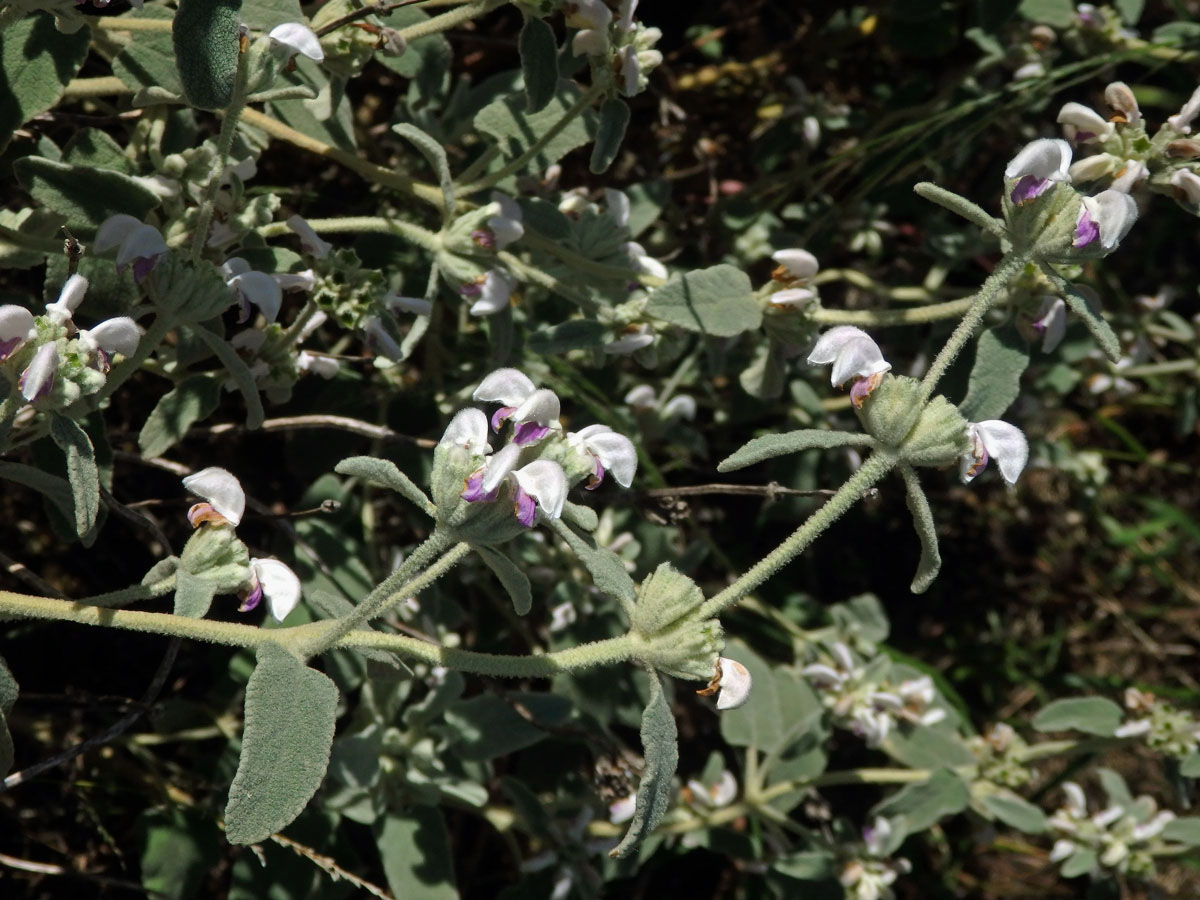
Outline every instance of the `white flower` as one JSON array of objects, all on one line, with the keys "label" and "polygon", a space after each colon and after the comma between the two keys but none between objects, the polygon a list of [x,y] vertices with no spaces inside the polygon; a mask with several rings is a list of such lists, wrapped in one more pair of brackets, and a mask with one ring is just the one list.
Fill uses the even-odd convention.
[{"label": "white flower", "polygon": [[1138,184],[1147,178],[1149,173],[1145,163],[1139,160],[1128,160],[1125,164],[1117,173],[1109,189],[1128,193]]},{"label": "white flower", "polygon": [[588,488],[593,489],[601,483],[607,470],[611,471],[615,480],[623,487],[629,487],[636,472],[637,464],[636,450],[630,439],[601,424],[594,424],[566,435],[569,446],[594,458],[594,470]]},{"label": "white flower", "polygon": [[650,346],[655,343],[655,334],[649,326],[644,324],[639,324],[628,329],[618,338],[605,344],[602,349],[605,353],[613,355],[623,355],[632,353]]},{"label": "white flower", "polygon": [[641,275],[647,275],[661,280],[666,281],[669,275],[668,271],[662,263],[648,254],[641,244],[633,241],[629,241],[622,244],[621,248],[626,254],[636,272]]},{"label": "white flower", "polygon": [[1074,854],[1077,848],[1075,842],[1064,838],[1056,841],[1047,859],[1051,862],[1058,862],[1064,860]]},{"label": "white flower", "polygon": [[116,352],[128,357],[134,354],[143,331],[131,317],[123,316],[105,320],[89,330],[80,330],[77,339],[82,349],[92,352],[99,350],[109,353]]},{"label": "white flower", "polygon": [[630,44],[619,49],[615,57],[621,77],[620,82],[621,92],[628,97],[635,96],[638,91],[641,72],[641,66],[637,49],[634,45]]},{"label": "white flower", "polygon": [[1153,729],[1152,721],[1148,718],[1131,720],[1120,726],[1113,732],[1113,736],[1121,738],[1140,736],[1148,733]]},{"label": "white flower", "polygon": [[747,668],[739,662],[721,656],[718,661],[720,672],[720,688],[716,704],[718,710],[734,709],[742,706],[748,701],[752,685],[752,678]]},{"label": "white flower", "polygon": [[36,337],[35,317],[28,309],[14,304],[0,306],[0,361],[6,359],[27,342]]},{"label": "white flower", "polygon": [[522,210],[515,200],[505,194],[493,191],[490,198],[497,209],[496,214],[488,218],[487,224],[494,238],[494,249],[503,249],[521,238],[524,234],[524,228],[522,222]]},{"label": "white flower", "polygon": [[513,501],[518,521],[527,527],[534,525],[539,508],[548,518],[560,518],[569,486],[564,472],[558,463],[544,459],[535,460],[519,469],[515,468],[522,448],[512,442],[497,453],[487,459],[485,466],[467,479],[467,485],[461,496],[469,502],[491,502],[497,499],[502,486],[508,484],[514,487]]},{"label": "white flower", "polygon": [[403,359],[402,349],[392,336],[384,325],[380,317],[376,315],[370,315],[364,321],[364,333],[366,345],[375,352],[395,362]]},{"label": "white flower", "polygon": [[316,62],[323,62],[324,56],[319,39],[315,33],[304,25],[297,23],[285,23],[277,26],[270,31],[268,36],[274,46],[282,46],[286,51],[289,59],[298,53],[303,55]]},{"label": "white flower", "polygon": [[636,794],[631,793],[627,796],[615,801],[609,805],[609,821],[613,824],[621,824],[631,819],[635,813],[636,805]]},{"label": "white flower", "polygon": [[960,473],[963,483],[969,483],[985,468],[990,458],[994,457],[1007,484],[1014,485],[1028,461],[1028,444],[1022,432],[1014,426],[999,420],[987,420],[982,422],[969,424],[968,433],[970,448],[961,458]]},{"label": "white flower", "polygon": [[785,288],[770,295],[768,299],[771,304],[781,307],[805,307],[817,297],[815,292],[807,288]]},{"label": "white flower", "polygon": [[302,249],[307,253],[318,259],[323,259],[327,257],[332,248],[332,244],[321,239],[305,219],[298,215],[292,215],[285,222],[287,227],[299,235]]},{"label": "white flower", "polygon": [[631,209],[631,203],[628,195],[619,190],[611,188],[604,188],[603,193],[608,213],[621,228],[627,228]]},{"label": "white flower", "polygon": [[565,22],[569,27],[581,29],[606,30],[612,20],[612,13],[602,0],[568,0],[563,9]]},{"label": "white flower", "polygon": [[102,223],[93,242],[93,250],[97,253],[103,253],[113,248],[118,248],[116,262],[119,271],[132,264],[135,281],[140,282],[153,268],[159,257],[167,253],[168,248],[159,230],[125,214],[115,214]]},{"label": "white flower", "polygon": [[272,616],[281,623],[295,607],[301,598],[301,587],[299,579],[293,571],[283,563],[275,559],[250,558],[250,567],[254,585],[240,607],[240,611],[248,611],[256,607],[262,598],[266,599]]},{"label": "white flower", "polygon": [[1115,110],[1119,117],[1118,121],[1123,121],[1130,125],[1137,125],[1141,122],[1142,118],[1137,100],[1130,88],[1124,82],[1112,82],[1105,88],[1105,99],[1109,106]]},{"label": "white flower", "polygon": [[556,394],[548,389],[537,389],[529,378],[518,370],[510,368],[502,368],[487,375],[472,395],[475,400],[486,402],[499,402],[503,406],[492,415],[491,423],[494,430],[498,431],[505,420],[511,418],[515,426],[514,443],[520,445],[532,443],[542,439],[550,430],[559,430],[560,401]]},{"label": "white flower", "polygon": [[831,381],[832,386],[839,386],[852,379],[851,397],[856,406],[860,407],[872,390],[877,386],[891,366],[883,357],[878,345],[866,333],[854,326],[837,326],[822,334],[807,359],[808,363],[814,365],[832,364]]},{"label": "white flower", "polygon": [[460,294],[475,301],[469,309],[470,315],[483,316],[492,315],[502,311],[508,306],[514,283],[508,275],[497,269],[491,269],[479,280],[462,285],[459,289]]},{"label": "white flower", "polygon": [[305,350],[301,350],[296,359],[297,370],[301,372],[310,372],[327,380],[335,377],[340,369],[340,362],[335,358],[321,354],[315,354]]},{"label": "white flower", "polygon": [[1074,162],[1069,169],[1070,180],[1074,183],[1080,183],[1098,180],[1112,174],[1123,161],[1121,157],[1106,153],[1099,153]]},{"label": "white flower", "polygon": [[1189,170],[1181,168],[1172,173],[1169,180],[1170,184],[1182,193],[1187,203],[1200,206],[1200,176]]},{"label": "white flower", "polygon": [[422,298],[412,298],[399,296],[394,292],[390,292],[383,299],[384,306],[394,314],[400,311],[411,313],[421,316],[428,316],[432,310],[432,303]]},{"label": "white flower", "polygon": [[440,445],[461,447],[473,455],[484,456],[492,451],[488,441],[489,429],[487,416],[480,410],[475,408],[467,408],[460,411],[452,418],[439,442]]},{"label": "white flower", "polygon": [[[245,494],[237,478],[226,469],[219,467],[208,467],[184,478],[182,482],[185,489],[209,502],[198,506],[210,505],[210,508],[231,525],[236,527],[240,522],[245,506]],[[193,513],[189,510],[189,518],[193,519]]]},{"label": "white flower", "polygon": [[258,307],[268,322],[274,323],[282,306],[282,290],[278,282],[269,274],[253,270],[236,274],[226,282],[244,308],[241,321],[245,321],[249,316],[249,310],[247,304],[252,303]]},{"label": "white flower", "polygon": [[293,290],[306,291],[311,291],[315,285],[315,272],[310,268],[297,273],[276,273],[271,276],[284,292]]},{"label": "white flower", "polygon": [[1182,134],[1190,134],[1192,130],[1191,123],[1200,112],[1200,87],[1198,87],[1185,103],[1178,114],[1168,117],[1167,123],[1170,128]]},{"label": "white flower", "polygon": [[1132,227],[1138,216],[1137,202],[1127,193],[1111,189],[1102,192],[1093,197],[1082,197],[1077,219],[1072,246],[1078,249],[1086,247],[1098,241],[1106,252],[1116,248]]},{"label": "white flower", "polygon": [[796,248],[777,251],[772,254],[772,259],[785,269],[790,278],[806,281],[814,277],[819,270],[819,260],[807,250]]},{"label": "white flower", "polygon": [[551,618],[547,628],[552,633],[558,632],[564,630],[577,620],[577,613],[574,604],[569,601],[565,601],[551,609]]},{"label": "white flower", "polygon": [[1029,202],[1047,190],[1054,182],[1068,182],[1070,178],[1068,170],[1071,162],[1072,154],[1070,145],[1063,139],[1038,139],[1026,144],[1008,164],[1005,170],[1005,178],[1015,181],[1011,194],[1011,201],[1018,205]]},{"label": "white flower", "polygon": [[1056,121],[1063,126],[1068,138],[1080,142],[1106,138],[1112,134],[1115,129],[1114,125],[1092,109],[1077,102],[1069,102],[1061,108]]},{"label": "white flower", "polygon": [[88,280],[83,276],[77,273],[70,276],[64,284],[56,301],[46,305],[46,315],[55,324],[62,325],[71,321],[74,311],[82,301],[88,287]]},{"label": "white flower", "polygon": [[1059,344],[1065,335],[1066,323],[1066,304],[1061,298],[1053,297],[1044,297],[1037,315],[1032,324],[1033,329],[1042,337],[1041,348],[1043,352],[1052,352]]},{"label": "white flower", "polygon": [[736,798],[738,791],[738,784],[736,778],[729,770],[725,769],[719,774],[717,782],[710,787],[695,779],[688,779],[687,786],[693,798],[698,804],[711,808],[719,808],[727,806]]},{"label": "white flower", "polygon": [[576,56],[601,56],[607,53],[609,46],[609,42],[606,30],[589,29],[578,30],[572,39],[572,53]]},{"label": "white flower", "polygon": [[18,389],[25,400],[32,403],[47,395],[52,388],[59,364],[59,358],[56,343],[50,342],[39,347],[32,360],[18,378]]}]

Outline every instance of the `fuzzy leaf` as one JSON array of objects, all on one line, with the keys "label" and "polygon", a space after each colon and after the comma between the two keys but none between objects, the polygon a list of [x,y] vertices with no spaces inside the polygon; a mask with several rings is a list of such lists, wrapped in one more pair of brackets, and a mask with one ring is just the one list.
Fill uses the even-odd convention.
[{"label": "fuzzy leaf", "polygon": [[1045,832],[1048,826],[1046,816],[1041,809],[1007,789],[984,795],[981,801],[984,807],[998,820],[1027,834],[1040,834]]},{"label": "fuzzy leaf", "polygon": [[294,821],[320,785],[328,765],[338,703],[338,691],[329,677],[308,667],[280,645],[268,642],[258,648],[257,665],[246,687],[245,722],[240,762],[232,783],[225,812],[227,839],[236,845],[260,842]]},{"label": "fuzzy leaf", "polygon": [[372,457],[360,456],[343,459],[334,467],[337,473],[358,478],[391,489],[407,499],[431,517],[437,509],[432,502],[418,486],[391,461]]},{"label": "fuzzy leaf", "polygon": [[594,174],[601,174],[607,171],[615,159],[622,143],[631,115],[628,105],[619,97],[613,97],[606,100],[601,107],[599,124],[589,164],[589,170]]},{"label": "fuzzy leaf", "polygon": [[453,703],[445,712],[445,722],[454,732],[451,742],[457,754],[466,760],[479,761],[488,760],[530,747],[549,736],[547,729],[562,725],[570,715],[572,706],[569,699],[554,694],[511,691],[502,696],[483,694]]},{"label": "fuzzy leaf", "polygon": [[518,45],[526,97],[526,112],[533,113],[540,111],[553,98],[559,78],[558,61],[558,48],[553,28],[541,18],[527,17],[520,33]]},{"label": "fuzzy leaf", "polygon": [[1194,846],[1200,845],[1200,817],[1181,817],[1168,822],[1162,831],[1162,837],[1167,840]]},{"label": "fuzzy leaf", "polygon": [[640,732],[645,763],[636,796],[635,811],[625,835],[609,856],[616,858],[626,857],[653,831],[666,812],[674,792],[672,780],[678,764],[677,728],[659,675],[651,670],[649,680],[650,698],[643,714]]},{"label": "fuzzy leaf", "polygon": [[1121,349],[1118,337],[1090,299],[1048,265],[1041,265],[1041,270],[1057,288],[1070,310],[1080,318],[1109,360],[1115,363],[1121,359]]},{"label": "fuzzy leaf", "polygon": [[991,216],[983,209],[967,199],[932,182],[921,182],[913,186],[914,192],[920,196],[966,219],[991,234],[1001,237],[1005,232],[1003,222]]},{"label": "fuzzy leaf", "polygon": [[444,147],[428,134],[410,123],[402,123],[392,127],[393,131],[416,146],[435,171],[443,196],[444,208],[443,218],[448,221],[455,215],[455,196],[452,176]]},{"label": "fuzzy leaf", "polygon": [[828,449],[846,446],[869,447],[873,445],[873,439],[867,434],[817,429],[802,429],[796,431],[763,435],[751,440],[718,464],[717,470],[722,473],[737,470],[776,457],[813,449]]},{"label": "fuzzy leaf", "polygon": [[0,776],[4,775],[11,769],[14,758],[14,746],[5,720],[10,714],[18,696],[18,686],[4,660],[0,656]]},{"label": "fuzzy leaf", "polygon": [[1074,878],[1092,871],[1098,867],[1098,856],[1096,850],[1080,847],[1069,857],[1063,863],[1060,869],[1060,875],[1065,878]]},{"label": "fuzzy leaf", "polygon": [[72,490],[76,534],[82,538],[91,531],[96,522],[100,505],[100,485],[94,450],[90,438],[79,425],[67,417],[55,414],[52,418],[50,432],[52,438],[66,456],[68,479]]},{"label": "fuzzy leaf", "polygon": [[538,149],[523,168],[523,172],[541,172],[574,149],[585,144],[594,137],[598,125],[595,110],[587,109],[561,126],[568,111],[580,98],[580,90],[564,79],[560,79],[552,99],[537,113],[525,113],[522,98],[512,95],[495,100],[477,114],[474,121],[476,129],[492,137],[503,154],[510,158],[520,156],[546,135],[553,133]]},{"label": "fuzzy leaf", "polygon": [[1111,701],[1100,697],[1082,697],[1055,700],[1038,712],[1032,723],[1034,728],[1043,732],[1074,730],[1101,736],[1111,736],[1120,724],[1123,717],[1121,708]]},{"label": "fuzzy leaf", "polygon": [[569,525],[560,519],[553,519],[547,521],[552,530],[566,542],[592,575],[595,584],[602,592],[619,600],[630,608],[636,598],[636,588],[620,557],[606,548],[598,546],[590,535],[581,536]]},{"label": "fuzzy leaf", "polygon": [[777,859],[771,865],[772,869],[792,878],[804,881],[823,881],[837,878],[836,857],[829,851],[801,851],[788,854]]},{"label": "fuzzy leaf", "polygon": [[1000,418],[1019,394],[1021,377],[1029,363],[1029,346],[1012,325],[983,331],[978,340],[974,365],[970,377],[967,395],[959,406],[960,412],[970,423]]},{"label": "fuzzy leaf", "polygon": [[215,110],[227,108],[233,99],[239,54],[239,35],[241,0],[179,0],[178,10],[174,18],[172,32],[177,68],[184,94],[191,105],[203,109]]},{"label": "fuzzy leaf", "polygon": [[175,615],[196,618],[202,618],[207,614],[218,587],[211,581],[180,567],[175,571],[176,581],[175,597],[173,611]]},{"label": "fuzzy leaf", "polygon": [[872,809],[871,815],[892,818],[902,817],[904,829],[908,835],[927,829],[944,817],[960,812],[966,808],[970,800],[970,793],[967,785],[959,775],[948,769],[941,769],[932,773],[929,779],[923,782],[910,784],[890,796]]},{"label": "fuzzy leaf", "polygon": [[70,80],[75,76],[87,55],[91,35],[89,28],[82,28],[73,34],[63,34],[56,29],[54,17],[43,11],[17,20],[0,34],[0,83],[5,87],[0,93],[0,150],[4,149],[17,129],[36,115],[50,109],[57,104]]},{"label": "fuzzy leaf", "polygon": [[254,430],[261,426],[265,416],[255,377],[241,357],[227,341],[203,325],[198,325],[192,330],[216,356],[231,374],[247,406],[246,425],[247,429]]},{"label": "fuzzy leaf", "polygon": [[1180,774],[1185,777],[1194,778],[1200,777],[1200,751],[1195,751],[1182,759],[1180,767]]},{"label": "fuzzy leaf", "polygon": [[0,462],[0,480],[8,480],[26,486],[42,494],[67,519],[73,521],[75,516],[71,485],[66,480],[43,471],[33,466],[21,463]]},{"label": "fuzzy leaf", "polygon": [[181,440],[192,425],[205,419],[215,411],[220,401],[220,385],[218,379],[210,375],[198,374],[187,377],[166,394],[161,397],[147,418],[138,437],[139,448],[146,458],[158,457]]},{"label": "fuzzy leaf", "polygon": [[473,549],[477,552],[487,566],[497,577],[511,598],[515,613],[520,616],[528,615],[532,605],[532,595],[529,579],[519,567],[504,553],[485,545],[473,545]]},{"label": "fuzzy leaf", "polygon": [[940,570],[941,560],[934,518],[927,498],[920,484],[918,476],[911,466],[901,466],[901,473],[906,487],[906,501],[922,548],[916,574],[910,586],[912,593],[921,594],[932,584]]},{"label": "fuzzy leaf", "polygon": [[117,213],[129,214],[140,220],[159,203],[159,198],[147,188],[130,177],[118,172],[68,164],[28,155],[14,162],[12,168],[19,182],[39,203],[67,218],[68,224],[76,236],[90,240],[98,227],[106,218]]},{"label": "fuzzy leaf", "polygon": [[386,879],[393,898],[421,898],[425,900],[459,900],[453,867],[454,855],[441,810],[435,806],[412,805],[402,812],[389,812],[377,829],[376,840]]},{"label": "fuzzy leaf", "polygon": [[[131,89],[158,87],[181,96],[183,91],[176,65],[173,38],[169,32],[137,32],[137,38],[126,44],[112,61],[113,74]],[[138,18],[171,20],[174,16],[174,11],[152,3],[138,12]]]},{"label": "fuzzy leaf", "polygon": [[667,284],[652,294],[647,303],[647,312],[687,330],[719,337],[730,337],[759,327],[762,320],[761,306],[754,296],[748,275],[732,265],[721,264],[709,268],[673,275]]}]

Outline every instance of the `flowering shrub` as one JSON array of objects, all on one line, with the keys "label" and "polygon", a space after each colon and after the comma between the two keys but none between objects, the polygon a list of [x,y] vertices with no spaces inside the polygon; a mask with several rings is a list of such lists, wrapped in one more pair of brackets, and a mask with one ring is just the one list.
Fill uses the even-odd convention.
[{"label": "flowering shrub", "polygon": [[[176,0],[171,4],[17,0],[0,6],[5,209],[0,210],[0,468],[14,529],[2,555],[17,591],[0,591],[0,769],[4,773],[2,863],[24,878],[84,877],[164,896],[344,896],[343,882],[378,897],[531,896],[971,896],[1007,840],[1061,896],[1112,897],[1190,877],[1175,863],[1200,845],[1200,817],[1188,815],[1200,754],[1192,677],[1039,680],[1006,658],[986,672],[984,627],[1004,635],[1007,585],[1034,585],[1060,561],[1011,548],[1055,539],[1029,513],[1052,478],[1128,565],[1079,560],[1080,584],[1110,584],[1140,564],[1174,585],[1200,530],[1181,505],[1148,495],[1154,526],[1129,525],[1094,505],[1120,457],[1166,478],[1192,469],[1095,401],[1132,397],[1196,430],[1195,326],[1173,302],[1200,200],[1200,89],[1185,80],[1196,24],[1157,20],[1138,3],[1079,4],[847,6],[831,16],[755,7],[747,17],[769,43],[772,17],[786,17],[798,43],[879,41],[886,57],[927,77],[918,59],[970,57],[962,78],[928,104],[889,78],[838,87],[838,69],[769,86],[722,45],[739,23],[661,22],[634,0],[483,0],[454,4]],[[117,724],[59,729],[42,659],[89,670],[83,696],[108,697],[131,677],[150,688]],[[696,142],[692,175],[668,158],[691,121],[678,103],[705,82],[742,92],[770,93],[741,135],[737,98]],[[914,641],[910,626],[922,601],[966,605],[974,652],[945,621]],[[1118,435],[1124,457],[1076,447],[1063,408]],[[68,827],[38,793],[73,769],[62,792],[92,811]],[[985,522],[1020,533],[973,551]],[[989,693],[998,679],[1023,683],[1019,703]],[[844,99],[890,98],[892,120]],[[720,494],[760,496],[763,509],[721,504]],[[121,797],[119,812],[85,799],[93,789]],[[759,68],[787,74],[792,63],[773,50]],[[686,52],[725,60],[681,71]],[[140,664],[161,643],[166,655],[148,677]],[[1175,544],[1151,553],[1145,542],[1169,530]]]}]

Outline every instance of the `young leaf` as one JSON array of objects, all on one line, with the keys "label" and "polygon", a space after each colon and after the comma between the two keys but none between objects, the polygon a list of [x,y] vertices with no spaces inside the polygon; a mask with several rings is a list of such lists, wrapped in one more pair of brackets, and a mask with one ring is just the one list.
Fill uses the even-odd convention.
[{"label": "young leaf", "polygon": [[361,479],[391,489],[407,499],[427,514],[433,516],[436,512],[436,508],[432,502],[418,486],[391,461],[372,457],[360,456],[343,459],[334,467],[337,473]]},{"label": "young leaf", "polygon": [[718,472],[731,472],[779,456],[802,452],[811,449],[828,449],[845,446],[871,447],[875,441],[867,434],[816,429],[802,429],[796,431],[763,435],[751,440],[717,465]]},{"label": "young leaf", "polygon": [[1032,722],[1034,728],[1043,732],[1076,730],[1095,735],[1111,736],[1120,724],[1123,717],[1121,708],[1111,701],[1100,697],[1063,698],[1052,702],[1037,713]]},{"label": "young leaf", "polygon": [[721,264],[712,267],[675,275],[661,288],[651,294],[647,304],[647,312],[686,330],[721,337],[730,337],[759,327],[763,318],[760,302],[755,299],[748,275],[731,265]]},{"label": "young leaf", "polygon": [[99,170],[86,166],[77,166],[33,156],[26,156],[15,161],[11,166],[19,182],[41,204],[66,218],[75,236],[91,240],[102,221],[116,213],[129,214],[140,220],[159,203],[159,198],[145,186],[126,175],[110,170]]},{"label": "young leaf", "polygon": [[100,504],[100,486],[94,451],[91,440],[79,425],[67,417],[57,414],[52,417],[50,432],[52,438],[66,456],[68,478],[73,496],[75,529],[79,538],[87,535],[95,524]]},{"label": "young leaf", "polygon": [[985,809],[1000,821],[1027,834],[1037,834],[1044,833],[1048,827],[1046,814],[1039,808],[1007,789],[1001,789],[995,792],[984,795],[981,801]]},{"label": "young leaf", "polygon": [[564,540],[592,575],[595,584],[602,592],[619,600],[626,609],[631,609],[636,597],[636,587],[625,568],[624,563],[616,554],[606,548],[597,545],[591,535],[581,536],[569,525],[561,519],[546,520],[550,528]]},{"label": "young leaf", "polygon": [[19,18],[0,34],[0,84],[5,85],[0,100],[0,150],[4,149],[19,126],[56,105],[70,80],[74,77],[87,55],[91,30],[83,27],[73,34],[65,34],[56,29],[54,17],[45,11]]},{"label": "young leaf", "polygon": [[1029,346],[1012,325],[983,331],[978,341],[974,365],[970,377],[967,395],[959,406],[960,412],[970,423],[1000,418],[1020,393],[1020,379],[1029,363]]},{"label": "young leaf", "polygon": [[410,123],[401,123],[393,127],[393,131],[416,146],[429,163],[436,173],[443,196],[444,209],[443,214],[444,221],[449,221],[455,214],[455,200],[453,180],[445,150],[442,145],[428,134]]},{"label": "young leaf", "polygon": [[198,374],[187,377],[166,394],[161,397],[147,418],[138,437],[139,447],[145,457],[152,458],[160,456],[182,438],[193,424],[206,418],[215,411],[220,401],[220,385],[218,379],[210,375]]},{"label": "young leaf", "polygon": [[921,594],[932,584],[940,570],[941,560],[935,524],[928,500],[920,484],[918,476],[911,466],[903,465],[899,468],[906,487],[906,501],[922,548],[916,574],[910,586],[912,593]]},{"label": "young leaf", "polygon": [[179,568],[175,571],[176,583],[174,606],[173,611],[175,615],[196,618],[202,618],[207,614],[216,591],[216,584],[183,568]]},{"label": "young leaf", "polygon": [[526,95],[526,112],[533,113],[540,111],[554,96],[559,77],[558,62],[558,50],[553,28],[541,18],[528,16],[520,33],[518,45]]},{"label": "young leaf", "polygon": [[999,237],[1005,235],[1005,228],[1002,221],[991,216],[983,209],[967,199],[932,182],[921,182],[914,185],[914,193],[966,219],[987,232]]},{"label": "young leaf", "polygon": [[241,0],[179,0],[172,30],[176,62],[184,95],[193,106],[203,109],[218,110],[228,107],[233,98],[239,54],[239,36]]},{"label": "young leaf", "polygon": [[246,687],[245,722],[240,762],[232,783],[225,812],[227,839],[236,845],[260,842],[289,824],[301,812],[323,780],[329,759],[337,710],[338,690],[327,676],[306,666],[279,644],[267,642],[258,649],[257,665]]},{"label": "young leaf", "polygon": [[601,174],[607,171],[614,161],[622,143],[631,115],[628,105],[621,98],[613,97],[606,100],[601,106],[599,124],[589,164],[589,170],[594,174]]},{"label": "young leaf", "polygon": [[1115,333],[1091,300],[1070,283],[1060,276],[1051,266],[1041,265],[1041,270],[1057,288],[1070,310],[1080,318],[1109,360],[1116,364],[1121,358],[1120,342]]},{"label": "young leaf", "polygon": [[1060,869],[1060,875],[1065,878],[1074,878],[1092,871],[1098,868],[1098,856],[1096,850],[1080,847],[1070,856],[1066,859]]},{"label": "young leaf", "polygon": [[651,669],[649,680],[650,698],[642,716],[641,735],[645,764],[636,798],[635,811],[625,835],[619,844],[610,853],[610,857],[621,858],[635,850],[644,838],[650,834],[665,814],[674,791],[672,781],[678,762],[677,730],[675,721],[666,698],[660,676]]},{"label": "young leaf", "polygon": [[473,549],[477,552],[487,566],[497,577],[511,598],[516,614],[520,616],[528,615],[532,605],[532,595],[529,579],[524,573],[506,554],[485,545],[473,545]]},{"label": "young leaf", "polygon": [[196,325],[193,331],[218,358],[233,377],[247,407],[246,427],[252,431],[261,427],[265,416],[255,377],[246,364],[231,345],[224,339],[203,325]]}]

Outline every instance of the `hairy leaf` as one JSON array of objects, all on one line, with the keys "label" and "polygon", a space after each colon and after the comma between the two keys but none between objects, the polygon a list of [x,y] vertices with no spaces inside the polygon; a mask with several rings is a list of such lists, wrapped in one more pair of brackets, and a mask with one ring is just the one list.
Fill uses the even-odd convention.
[{"label": "hairy leaf", "polygon": [[558,48],[553,28],[541,18],[528,16],[520,33],[518,44],[526,97],[526,112],[535,113],[544,108],[554,96],[559,79],[558,60]]},{"label": "hairy leaf", "polygon": [[995,792],[984,795],[981,802],[985,809],[1002,822],[1027,834],[1040,834],[1045,832],[1048,826],[1046,815],[1041,809],[1007,789],[1001,789]]},{"label": "hairy leaf", "polygon": [[549,729],[563,724],[572,712],[570,699],[552,694],[511,691],[503,695],[485,694],[454,702],[445,712],[445,722],[454,732],[451,742],[457,752],[463,759],[481,761],[512,753],[534,745],[549,736]]},{"label": "hairy leaf", "polygon": [[591,535],[580,535],[569,525],[560,519],[546,521],[549,527],[567,543],[592,575],[595,585],[604,593],[630,605],[635,602],[636,588],[620,557],[606,548],[598,546]]},{"label": "hairy leaf", "polygon": [[651,670],[649,680],[650,698],[643,714],[640,732],[645,763],[636,798],[635,811],[625,835],[609,856],[620,858],[629,855],[652,832],[666,812],[674,792],[672,780],[678,764],[677,728],[659,675]]},{"label": "hairy leaf", "polygon": [[130,177],[115,171],[98,170],[85,166],[77,166],[32,156],[22,158],[13,163],[13,170],[18,180],[39,203],[65,217],[68,225],[77,237],[91,239],[99,225],[108,217],[117,213],[125,213],[141,219],[159,203],[159,198],[147,188]]},{"label": "hairy leaf", "polygon": [[96,522],[100,505],[100,485],[94,450],[90,438],[79,425],[67,417],[55,414],[52,419],[50,431],[52,438],[66,456],[68,479],[72,490],[76,534],[82,538],[91,531]]},{"label": "hairy leaf", "polygon": [[436,511],[434,504],[416,484],[392,462],[374,457],[360,456],[343,459],[334,467],[337,473],[361,479],[391,489],[407,499],[431,517]]},{"label": "hairy leaf", "polygon": [[776,457],[813,449],[829,449],[846,446],[869,447],[873,445],[873,439],[867,434],[817,429],[803,429],[795,431],[769,434],[754,438],[718,464],[717,470],[722,473],[737,470]]},{"label": "hairy leaf", "polygon": [[511,598],[516,614],[520,616],[528,615],[532,606],[532,594],[529,579],[521,569],[503,552],[484,545],[473,545],[473,549],[477,552],[487,566],[497,577]]},{"label": "hairy leaf", "polygon": [[217,378],[206,374],[198,374],[187,377],[166,394],[161,397],[147,418],[138,437],[139,447],[145,457],[151,458],[160,456],[182,438],[194,423],[204,420],[215,411],[220,401],[220,384]]},{"label": "hairy leaf", "polygon": [[903,465],[900,470],[906,487],[906,501],[922,548],[916,573],[909,589],[914,593],[922,593],[932,584],[940,570],[941,560],[935,524],[930,506],[916,473],[911,466]]},{"label": "hairy leaf", "polygon": [[454,857],[442,813],[436,806],[414,805],[401,812],[390,812],[376,831],[376,840],[388,885],[394,898],[423,898],[427,900],[458,900],[452,861]]},{"label": "hairy leaf", "polygon": [[607,171],[615,159],[622,143],[631,115],[628,105],[619,97],[611,97],[601,106],[599,124],[589,164],[589,170],[594,174],[601,174]]},{"label": "hairy leaf", "polygon": [[762,311],[759,301],[755,299],[748,275],[732,265],[722,264],[712,267],[674,275],[663,287],[651,294],[647,304],[647,312],[687,330],[719,337],[730,337],[759,327],[762,320]]},{"label": "hairy leaf", "polygon": [[202,618],[207,614],[218,587],[211,581],[180,567],[175,571],[176,583],[174,606],[173,611],[175,615],[196,618]]},{"label": "hairy leaf", "polygon": [[493,138],[504,155],[511,158],[520,156],[539,142],[539,147],[522,170],[541,172],[571,151],[593,139],[597,126],[597,115],[590,108],[568,120],[566,114],[580,99],[580,90],[564,79],[560,79],[553,98],[537,113],[525,113],[522,98],[512,95],[493,101],[476,115],[474,122],[477,129]]},{"label": "hairy leaf", "polygon": [[975,422],[1000,418],[1019,394],[1021,377],[1029,363],[1029,346],[1013,325],[983,331],[978,340],[974,365],[970,377],[967,395],[959,406],[960,412],[968,421]]},{"label": "hairy leaf", "polygon": [[871,812],[872,816],[880,815],[890,818],[902,817],[905,833],[912,834],[927,829],[944,817],[960,812],[967,807],[970,797],[968,786],[959,775],[948,769],[941,769],[932,773],[928,780],[907,785],[878,804]]},{"label": "hairy leaf", "polygon": [[18,128],[36,115],[52,108],[61,98],[67,84],[75,76],[87,55],[90,38],[90,29],[82,28],[73,34],[63,34],[56,29],[54,17],[43,11],[19,19],[0,33],[0,113],[0,151],[5,148]]},{"label": "hairy leaf", "polygon": [[455,212],[455,198],[453,180],[445,150],[442,145],[425,132],[410,123],[402,123],[392,127],[393,131],[416,146],[432,167],[437,177],[443,196],[444,209],[443,216],[447,221],[453,217]]},{"label": "hairy leaf", "polygon": [[1123,716],[1120,706],[1102,697],[1063,698],[1052,702],[1039,711],[1032,722],[1034,728],[1043,732],[1074,730],[1101,736],[1111,736],[1120,724]]}]

